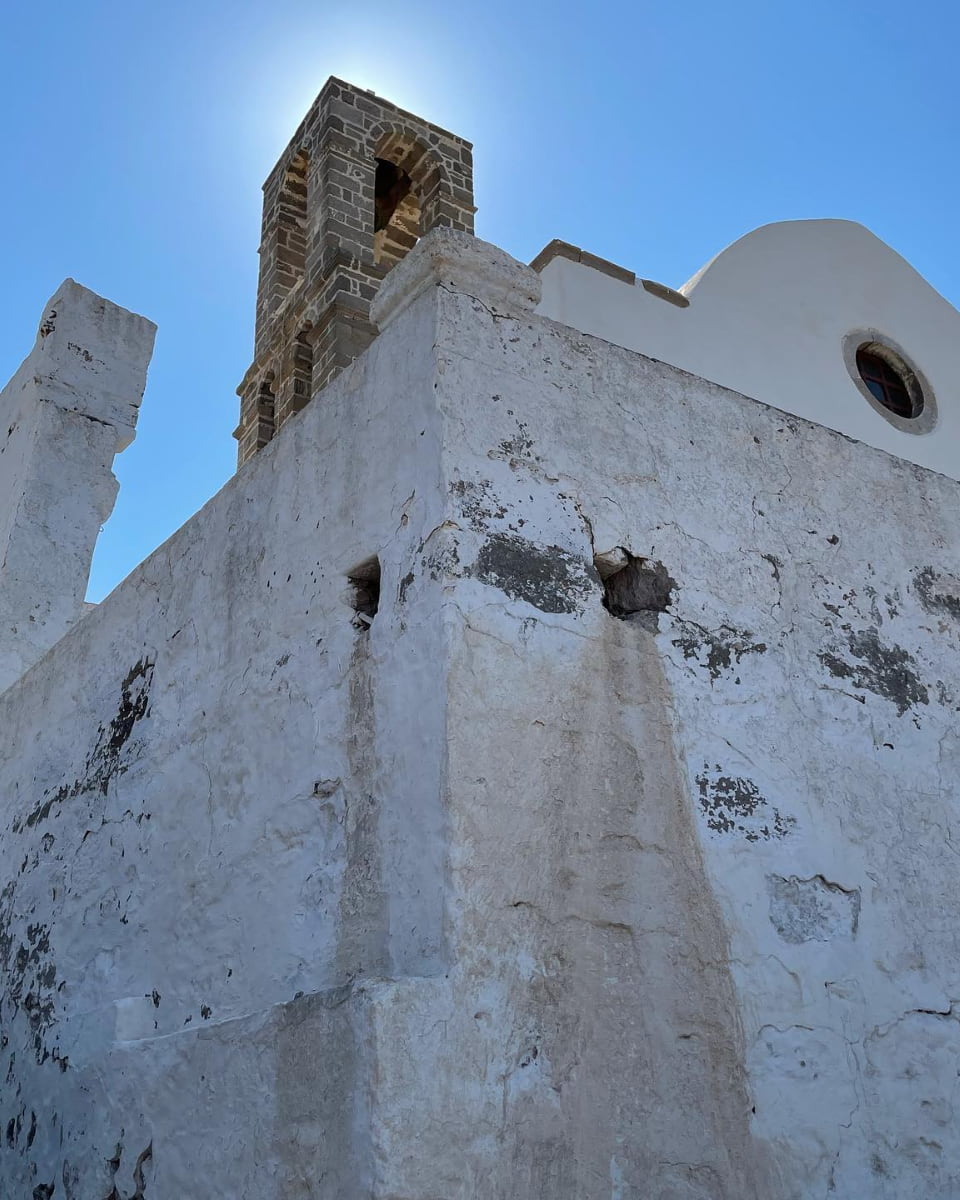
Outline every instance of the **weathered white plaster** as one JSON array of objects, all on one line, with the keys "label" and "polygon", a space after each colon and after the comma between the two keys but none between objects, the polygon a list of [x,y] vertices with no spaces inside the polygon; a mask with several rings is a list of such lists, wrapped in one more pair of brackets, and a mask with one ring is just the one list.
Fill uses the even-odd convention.
[{"label": "weathered white plaster", "polygon": [[[135,1161],[143,1154],[147,1197],[365,1195],[372,1184],[367,1098],[377,1066],[366,1013],[380,978],[436,976],[444,970],[443,686],[438,581],[416,580],[417,605],[399,605],[400,564],[443,518],[443,493],[436,485],[440,421],[431,389],[435,317],[427,304],[412,314],[411,343],[379,343],[166,543],[2,697],[4,803],[2,903],[3,1021],[15,1059],[1,1118],[21,1123],[0,1166],[0,1192],[17,1194],[42,1181],[77,1197],[133,1194]],[[374,553],[384,569],[382,610],[368,633],[355,628],[347,572]]]},{"label": "weathered white plaster", "polygon": [[0,690],[41,657],[81,615],[96,536],[112,509],[118,488],[111,469],[114,456],[132,442],[155,333],[155,325],[67,279],[45,307],[35,346],[0,395]]},{"label": "weathered white plaster", "polygon": [[[631,284],[592,266],[563,257],[554,257],[542,270],[543,296],[538,312],[573,327],[670,364],[954,478],[960,477],[960,382],[955,349],[960,341],[960,314],[901,257],[861,225],[842,220],[809,220],[770,224],[754,230],[726,248],[679,290],[690,306],[682,308],[645,289],[641,280]],[[854,381],[844,357],[845,339],[859,332],[858,344],[878,336],[900,350],[925,377],[937,411],[935,426],[926,432],[905,432],[873,409]],[[927,430],[926,416],[914,428]]]},{"label": "weathered white plaster", "polygon": [[[531,312],[537,279],[493,247],[434,232],[393,272],[376,311],[381,336],[179,532],[1,698],[0,954],[5,1091],[0,1189],[16,1196],[51,1182],[69,1200],[90,1195],[411,1200],[627,1200],[820,1200],[823,1195],[951,1198],[960,1188],[960,1146],[953,1119],[960,963],[954,914],[960,648],[957,482]],[[375,554],[382,564],[380,608],[367,630],[354,612],[347,574]],[[615,593],[629,620],[604,608],[601,572],[636,569],[638,584]]]},{"label": "weathered white plaster", "polygon": [[[723,1004],[706,1001],[710,972],[725,963],[736,984],[738,1013],[725,1045],[746,1057],[752,1144],[764,1153],[773,1179],[746,1185],[746,1195],[951,1196],[960,1189],[960,1145],[952,1132],[960,956],[951,900],[959,878],[955,851],[960,675],[957,483],[783,413],[777,387],[765,394],[775,409],[549,322],[484,322],[462,300],[454,337],[443,340],[443,391],[458,495],[484,499],[461,513],[455,600],[465,623],[450,666],[451,770],[476,781],[473,827],[490,818],[490,842],[512,861],[512,933],[543,972],[552,947],[564,960],[562,996],[593,985],[590,1001],[572,1004],[581,1020],[604,1009],[629,977],[632,996],[660,979],[664,993],[633,1014],[635,1038],[611,1038],[625,1055],[638,1042],[717,1055],[723,1032],[696,1004],[720,1015]],[[735,1135],[705,1128],[698,1150],[685,1122],[667,1119],[642,1149],[617,1160],[630,1194],[734,1195],[737,1185],[717,1154]],[[655,636],[639,621],[614,621],[582,578],[593,554],[618,547],[663,564],[677,585]],[[530,584],[545,551],[566,583],[549,607]],[[664,835],[695,820],[705,875]],[[493,531],[516,547],[500,573],[477,569]],[[671,822],[656,819],[672,792],[663,775],[675,753],[683,782]],[[653,883],[665,863],[676,863],[684,884],[675,896]],[[611,1094],[640,1102],[648,1086],[637,1071]],[[489,892],[476,905],[478,929],[490,933]],[[711,895],[720,907],[719,933],[704,930]],[[656,1100],[669,1105],[679,1086],[673,1070]],[[551,1039],[547,1060],[572,1048],[563,1036]],[[591,972],[588,948],[604,950]],[[731,1090],[724,1110],[741,1112]],[[679,915],[694,898],[697,916]]]}]

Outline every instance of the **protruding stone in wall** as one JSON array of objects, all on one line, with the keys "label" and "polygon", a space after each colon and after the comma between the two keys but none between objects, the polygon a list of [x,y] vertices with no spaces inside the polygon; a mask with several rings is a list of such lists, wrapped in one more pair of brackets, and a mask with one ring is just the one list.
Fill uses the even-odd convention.
[{"label": "protruding stone in wall", "polygon": [[368,346],[378,331],[370,316],[370,305],[386,275],[429,230],[444,228],[473,234],[472,145],[463,139],[350,84],[330,78],[265,183],[254,359],[238,390],[241,397],[240,423],[235,431],[240,466],[267,443],[279,427]]},{"label": "protruding stone in wall", "polygon": [[155,324],[110,302],[69,279],[60,286],[44,310],[34,348],[0,395],[0,691],[14,681],[59,640],[84,610],[84,597],[97,534],[112,510],[118,487],[112,469],[113,457],[133,440],[156,330]]}]

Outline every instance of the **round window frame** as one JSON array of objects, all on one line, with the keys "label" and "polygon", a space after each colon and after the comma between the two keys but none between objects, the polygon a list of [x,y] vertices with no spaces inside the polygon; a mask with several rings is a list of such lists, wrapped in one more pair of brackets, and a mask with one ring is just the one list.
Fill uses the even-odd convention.
[{"label": "round window frame", "polygon": [[[876,329],[857,329],[848,333],[843,340],[843,359],[850,377],[871,408],[889,424],[899,431],[913,435],[922,435],[930,432],[938,425],[939,415],[935,395],[927,379],[895,341]],[[885,407],[874,395],[861,377],[857,363],[857,355],[861,350],[881,358],[900,376],[913,403],[920,402],[920,411],[915,417],[903,417]]]}]

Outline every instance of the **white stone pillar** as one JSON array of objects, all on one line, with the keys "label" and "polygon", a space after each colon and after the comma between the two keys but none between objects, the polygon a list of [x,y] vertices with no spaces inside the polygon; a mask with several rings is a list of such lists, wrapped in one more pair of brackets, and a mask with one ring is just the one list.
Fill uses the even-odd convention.
[{"label": "white stone pillar", "polygon": [[47,304],[33,349],[0,395],[0,691],[16,680],[64,635],[81,613],[98,531],[113,509],[118,485],[112,471],[113,456],[132,442],[156,329],[153,323],[110,302],[67,279]]}]

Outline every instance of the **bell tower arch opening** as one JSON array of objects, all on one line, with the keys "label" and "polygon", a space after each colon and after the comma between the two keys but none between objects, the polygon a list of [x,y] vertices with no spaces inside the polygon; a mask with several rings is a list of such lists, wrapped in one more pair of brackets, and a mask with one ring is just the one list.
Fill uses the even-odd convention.
[{"label": "bell tower arch opening", "polygon": [[302,149],[292,157],[285,171],[277,209],[277,258],[284,285],[284,293],[288,292],[303,279],[306,263],[307,239],[309,155]]},{"label": "bell tower arch opening", "polygon": [[374,263],[393,266],[415,245],[420,236],[420,203],[408,174],[393,162],[377,157],[376,162],[375,190]]}]

